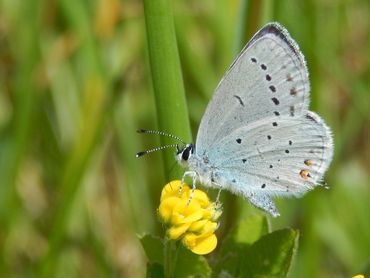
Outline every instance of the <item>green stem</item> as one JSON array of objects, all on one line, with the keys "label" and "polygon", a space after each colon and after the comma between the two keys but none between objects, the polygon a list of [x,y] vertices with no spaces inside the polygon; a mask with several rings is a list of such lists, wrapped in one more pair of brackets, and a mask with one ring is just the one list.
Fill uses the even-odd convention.
[{"label": "green stem", "polygon": [[[151,72],[157,112],[158,128],[163,131],[174,134],[190,142],[191,134],[185,95],[179,57],[176,40],[173,16],[169,1],[167,0],[159,0],[155,1],[149,0],[145,0],[144,5],[146,28],[150,61]],[[164,158],[165,174],[167,178],[178,178],[182,175],[179,167],[173,167],[174,163],[173,152],[162,152]],[[173,144],[173,139],[162,137],[161,140],[162,145]]]},{"label": "green stem", "polygon": [[165,238],[164,241],[164,276],[165,278],[169,278],[173,276],[173,268],[174,266],[172,258],[173,258],[173,254],[172,249],[173,251],[173,246],[174,242],[173,241],[168,239],[169,238]]}]

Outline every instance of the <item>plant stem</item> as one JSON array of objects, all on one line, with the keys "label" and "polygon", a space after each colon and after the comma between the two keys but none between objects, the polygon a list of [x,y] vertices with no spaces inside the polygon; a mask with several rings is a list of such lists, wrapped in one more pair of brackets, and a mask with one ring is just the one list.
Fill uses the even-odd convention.
[{"label": "plant stem", "polygon": [[164,276],[165,278],[169,278],[172,277],[173,271],[172,257],[173,258],[172,254],[173,244],[174,244],[173,241],[169,240],[170,239],[166,238],[164,240]]},{"label": "plant stem", "polygon": [[[180,137],[184,140],[190,142],[191,136],[188,114],[178,51],[177,47],[173,17],[169,1],[167,0],[159,0],[155,1],[149,0],[145,0],[144,4],[145,18],[151,71],[157,114],[158,128],[163,131],[174,134]],[[162,152],[164,158],[165,174],[167,178],[178,178],[181,174],[179,167],[173,167],[174,163],[173,152]],[[161,141],[162,145],[174,143],[172,138],[161,137]]]}]

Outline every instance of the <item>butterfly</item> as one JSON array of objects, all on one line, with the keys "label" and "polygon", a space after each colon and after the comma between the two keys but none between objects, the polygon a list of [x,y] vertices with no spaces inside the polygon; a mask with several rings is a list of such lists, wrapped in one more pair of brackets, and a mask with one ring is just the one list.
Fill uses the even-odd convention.
[{"label": "butterfly", "polygon": [[205,186],[230,191],[247,199],[255,206],[276,217],[280,215],[271,197],[278,196],[292,196],[299,197],[320,184],[333,156],[333,142],[331,130],[317,114],[309,110],[310,92],[310,84],[305,59],[297,44],[281,24],[274,22],[266,25],[254,35],[231,65],[217,87],[207,107],[199,127],[195,144],[186,144],[181,148],[177,147],[176,160],[187,169],[183,177],[189,176],[193,178],[193,188],[197,180]]}]

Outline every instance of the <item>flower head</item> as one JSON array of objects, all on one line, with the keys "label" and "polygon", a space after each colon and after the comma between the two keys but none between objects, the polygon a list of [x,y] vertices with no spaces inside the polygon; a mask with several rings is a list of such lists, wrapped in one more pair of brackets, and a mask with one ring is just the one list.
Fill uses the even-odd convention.
[{"label": "flower head", "polygon": [[218,226],[217,220],[221,214],[221,210],[218,205],[210,201],[206,193],[200,190],[195,189],[191,198],[190,198],[192,190],[185,183],[180,191],[181,181],[175,180],[165,185],[162,191],[158,213],[160,218],[167,226],[167,235],[169,239],[176,240],[181,240],[184,245],[194,253],[199,254],[207,254],[213,251],[217,245],[217,238],[214,233]]}]

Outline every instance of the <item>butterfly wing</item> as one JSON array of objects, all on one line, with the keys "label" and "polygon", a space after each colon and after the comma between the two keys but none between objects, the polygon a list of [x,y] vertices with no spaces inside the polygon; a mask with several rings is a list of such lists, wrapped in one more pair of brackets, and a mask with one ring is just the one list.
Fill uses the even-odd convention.
[{"label": "butterfly wing", "polygon": [[[299,196],[312,189],[320,182],[332,159],[333,153],[333,143],[331,131],[317,114],[309,111],[305,116],[291,118],[286,116],[279,119],[263,119],[253,125],[241,127],[233,131],[229,136],[218,142],[215,146],[216,153],[220,158],[215,166],[217,177],[221,177],[220,184],[226,185],[226,188],[249,199],[255,205],[276,216],[278,214],[270,196]],[[226,150],[223,146],[229,146]]]},{"label": "butterfly wing", "polygon": [[201,122],[196,143],[196,153],[199,158],[205,158],[214,169],[214,181],[221,187],[248,198],[253,204],[277,217],[278,213],[270,197],[278,195],[298,196],[311,189],[321,180],[332,158],[333,148],[331,132],[319,116],[308,110],[309,100],[309,83],[307,69],[301,52],[286,30],[277,23],[271,23],[260,30],[247,45],[232,65],[218,86]]},{"label": "butterfly wing", "polygon": [[[218,175],[225,178],[225,183],[231,185],[231,191],[245,195],[246,191],[271,195],[292,195],[299,196],[311,189],[321,182],[324,174],[328,167],[333,155],[333,146],[331,133],[329,129],[318,115],[309,111],[304,117],[280,117],[280,119],[264,119],[255,124],[238,128],[229,135],[215,145],[215,151],[219,158],[214,166],[218,170]],[[226,150],[223,146],[228,146]],[[273,125],[276,121],[277,125]]]},{"label": "butterfly wing", "polygon": [[200,155],[209,153],[213,143],[218,141],[237,128],[267,117],[278,115],[298,116],[303,114],[307,111],[309,103],[309,87],[308,74],[303,57],[297,45],[290,37],[287,31],[280,25],[276,23],[270,23],[260,30],[245,47],[233,63],[219,84],[207,108],[200,125],[196,141],[197,151]]}]

